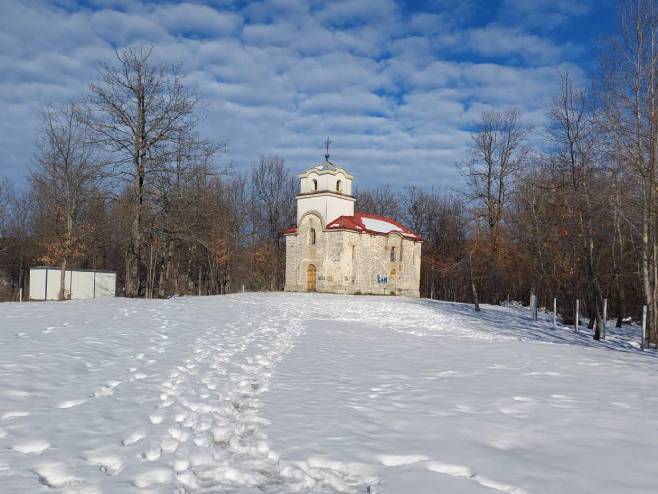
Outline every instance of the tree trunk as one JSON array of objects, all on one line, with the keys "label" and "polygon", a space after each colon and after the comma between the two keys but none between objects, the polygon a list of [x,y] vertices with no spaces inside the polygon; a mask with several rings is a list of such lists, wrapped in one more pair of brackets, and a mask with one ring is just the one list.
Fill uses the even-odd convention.
[{"label": "tree trunk", "polygon": [[473,256],[469,255],[469,260],[468,264],[471,289],[473,297],[474,303],[474,309],[477,313],[480,311],[478,290],[476,286],[473,274],[472,263],[472,257]]},{"label": "tree trunk", "polygon": [[60,277],[60,286],[58,295],[58,299],[61,301],[66,299],[65,288],[65,278],[67,262],[66,258],[65,257],[61,264]]}]

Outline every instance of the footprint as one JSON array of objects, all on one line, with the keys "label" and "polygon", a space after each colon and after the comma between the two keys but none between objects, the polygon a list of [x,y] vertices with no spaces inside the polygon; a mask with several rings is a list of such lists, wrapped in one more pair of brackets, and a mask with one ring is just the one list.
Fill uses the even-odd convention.
[{"label": "footprint", "polygon": [[125,446],[133,445],[143,439],[146,435],[143,431],[136,431],[131,434],[122,441],[122,444]]},{"label": "footprint", "polygon": [[173,438],[180,442],[186,442],[189,436],[188,432],[184,431],[179,428],[175,427],[169,427],[168,431],[172,438]]},{"label": "footprint", "polygon": [[136,487],[144,489],[152,486],[169,482],[173,477],[173,471],[166,469],[156,469],[144,472],[138,475],[134,478],[133,483]]},{"label": "footprint", "polygon": [[61,488],[71,484],[80,482],[80,480],[73,475],[65,464],[52,462],[37,465],[33,471],[38,477],[41,483],[51,488]]},{"label": "footprint", "polygon": [[115,475],[119,473],[123,468],[124,464],[122,458],[112,455],[102,455],[96,456],[92,455],[87,457],[87,461],[91,464],[99,467],[100,471],[109,475]]},{"label": "footprint", "polygon": [[527,490],[507,484],[491,479],[477,475],[473,478],[477,483],[485,487],[502,492],[509,494],[530,494]]},{"label": "footprint", "polygon": [[57,405],[56,408],[65,409],[72,408],[80,405],[86,402],[85,398],[79,400],[72,400],[64,401]]},{"label": "footprint", "polygon": [[189,461],[184,459],[176,459],[174,463],[174,470],[178,473],[182,472],[188,469],[190,465]]},{"label": "footprint", "polygon": [[173,438],[169,437],[163,439],[160,446],[163,452],[168,453],[174,453],[177,449],[179,444],[177,440]]},{"label": "footprint", "polygon": [[194,436],[193,441],[196,446],[206,448],[210,446],[212,442],[210,438],[204,435],[200,436]]},{"label": "footprint", "polygon": [[162,423],[164,419],[164,417],[165,416],[161,415],[153,414],[155,415],[151,415],[149,418],[152,424],[156,425]]},{"label": "footprint", "polygon": [[159,459],[161,455],[162,451],[160,445],[154,444],[144,451],[143,455],[146,460],[151,461],[155,461]]},{"label": "footprint", "polygon": [[93,392],[90,396],[93,397],[104,397],[112,395],[114,392],[115,388],[121,384],[121,381],[110,381],[105,385]]},{"label": "footprint", "polygon": [[19,453],[27,455],[38,455],[50,447],[50,445],[48,442],[41,440],[34,440],[15,444],[11,449]]},{"label": "footprint", "polygon": [[390,467],[394,467],[413,464],[418,462],[430,460],[427,456],[419,455],[378,455],[377,458],[379,462],[385,466]]},{"label": "footprint", "polygon": [[444,474],[456,477],[472,477],[475,475],[471,469],[465,466],[460,465],[448,464],[436,461],[432,461],[425,466],[430,471]]},{"label": "footprint", "polygon": [[177,474],[177,478],[178,482],[184,486],[187,490],[194,491],[200,488],[193,473],[188,471],[184,471]]},{"label": "footprint", "polygon": [[0,418],[0,420],[9,420],[15,418],[29,416],[30,414],[29,412],[19,411],[11,411],[3,414]]}]

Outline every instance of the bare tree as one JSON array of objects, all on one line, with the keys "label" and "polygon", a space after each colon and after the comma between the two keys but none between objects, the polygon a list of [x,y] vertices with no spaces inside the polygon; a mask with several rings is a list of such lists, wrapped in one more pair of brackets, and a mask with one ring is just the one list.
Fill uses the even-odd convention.
[{"label": "bare tree", "polygon": [[658,233],[657,229],[658,211],[657,196],[658,176],[658,13],[655,0],[626,0],[620,5],[620,33],[613,41],[610,51],[603,59],[602,95],[604,99],[608,130],[614,134],[620,146],[628,176],[636,193],[637,201],[631,202],[639,218],[640,270],[644,302],[648,308],[648,339],[658,344]]},{"label": "bare tree", "polygon": [[0,180],[0,237],[5,237],[6,232],[11,213],[10,209],[13,192],[9,182],[5,177]]},{"label": "bare tree", "polygon": [[60,259],[61,266],[59,300],[65,299],[65,273],[68,264],[74,256],[78,254],[85,235],[83,216],[83,209],[90,196],[91,191],[98,185],[101,167],[89,139],[87,128],[79,122],[79,107],[74,103],[70,103],[60,108],[44,107],[41,112],[41,123],[37,163],[31,167],[30,176],[35,203],[40,205],[42,217],[51,219],[49,259]]},{"label": "bare tree", "polygon": [[502,224],[511,202],[515,178],[524,165],[528,152],[525,140],[528,130],[521,125],[519,114],[515,109],[503,112],[491,111],[484,112],[477,126],[477,131],[473,138],[473,142],[464,162],[460,167],[461,173],[466,177],[467,197],[474,206],[473,211],[476,223],[485,222],[488,234],[488,253],[489,277],[492,288],[493,302],[498,303],[500,299],[500,284],[498,268]]},{"label": "bare tree", "polygon": [[366,212],[377,215],[391,217],[395,218],[400,216],[401,212],[396,193],[387,185],[361,191],[357,189],[354,194],[359,209]]},{"label": "bare tree", "polygon": [[266,258],[270,261],[267,268],[270,290],[277,290],[282,288],[285,259],[285,251],[282,234],[284,228],[294,223],[294,202],[296,187],[296,181],[286,169],[284,159],[275,156],[271,157],[261,157],[258,164],[254,166],[251,177],[252,211],[254,222],[254,230],[256,237],[265,243]]},{"label": "bare tree", "polygon": [[554,179],[553,183],[562,202],[567,205],[572,221],[572,227],[580,242],[580,264],[585,274],[592,324],[596,323],[594,338],[599,340],[601,332],[602,299],[598,269],[599,248],[595,233],[598,223],[601,195],[593,192],[598,190],[598,182],[602,180],[601,152],[598,148],[598,133],[593,114],[590,108],[588,95],[582,90],[574,86],[568,74],[562,74],[559,91],[549,106],[547,132],[551,146],[547,158],[547,162]]},{"label": "bare tree", "polygon": [[179,66],[153,63],[151,59],[151,49],[129,48],[116,52],[117,66],[103,65],[99,75],[99,81],[90,85],[91,94],[85,120],[92,131],[96,142],[102,145],[111,153],[115,175],[129,181],[131,212],[130,242],[126,253],[125,286],[127,296],[138,296],[143,286],[144,256],[144,219],[149,183],[152,175],[159,173],[171,162],[181,136],[191,136],[197,122],[194,112],[199,97],[184,86]]}]

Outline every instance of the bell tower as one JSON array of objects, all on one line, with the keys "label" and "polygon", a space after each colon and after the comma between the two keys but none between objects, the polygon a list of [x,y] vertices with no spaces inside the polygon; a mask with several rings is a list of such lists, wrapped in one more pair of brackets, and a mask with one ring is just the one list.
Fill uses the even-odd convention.
[{"label": "bell tower", "polygon": [[352,195],[352,183],[353,177],[343,168],[329,161],[329,146],[331,142],[328,138],[325,142],[326,148],[325,161],[307,170],[299,175],[300,183],[300,191],[297,197],[297,224],[299,225],[303,216],[310,212],[317,213],[322,219],[323,227],[340,216],[353,216],[355,199]]}]

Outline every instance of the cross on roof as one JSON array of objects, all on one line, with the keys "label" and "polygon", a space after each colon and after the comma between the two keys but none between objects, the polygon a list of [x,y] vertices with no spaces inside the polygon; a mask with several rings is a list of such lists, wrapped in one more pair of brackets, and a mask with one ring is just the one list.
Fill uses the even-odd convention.
[{"label": "cross on roof", "polygon": [[332,142],[328,136],[324,143],[326,148],[325,159],[327,162],[329,159],[329,148],[332,143]]}]

